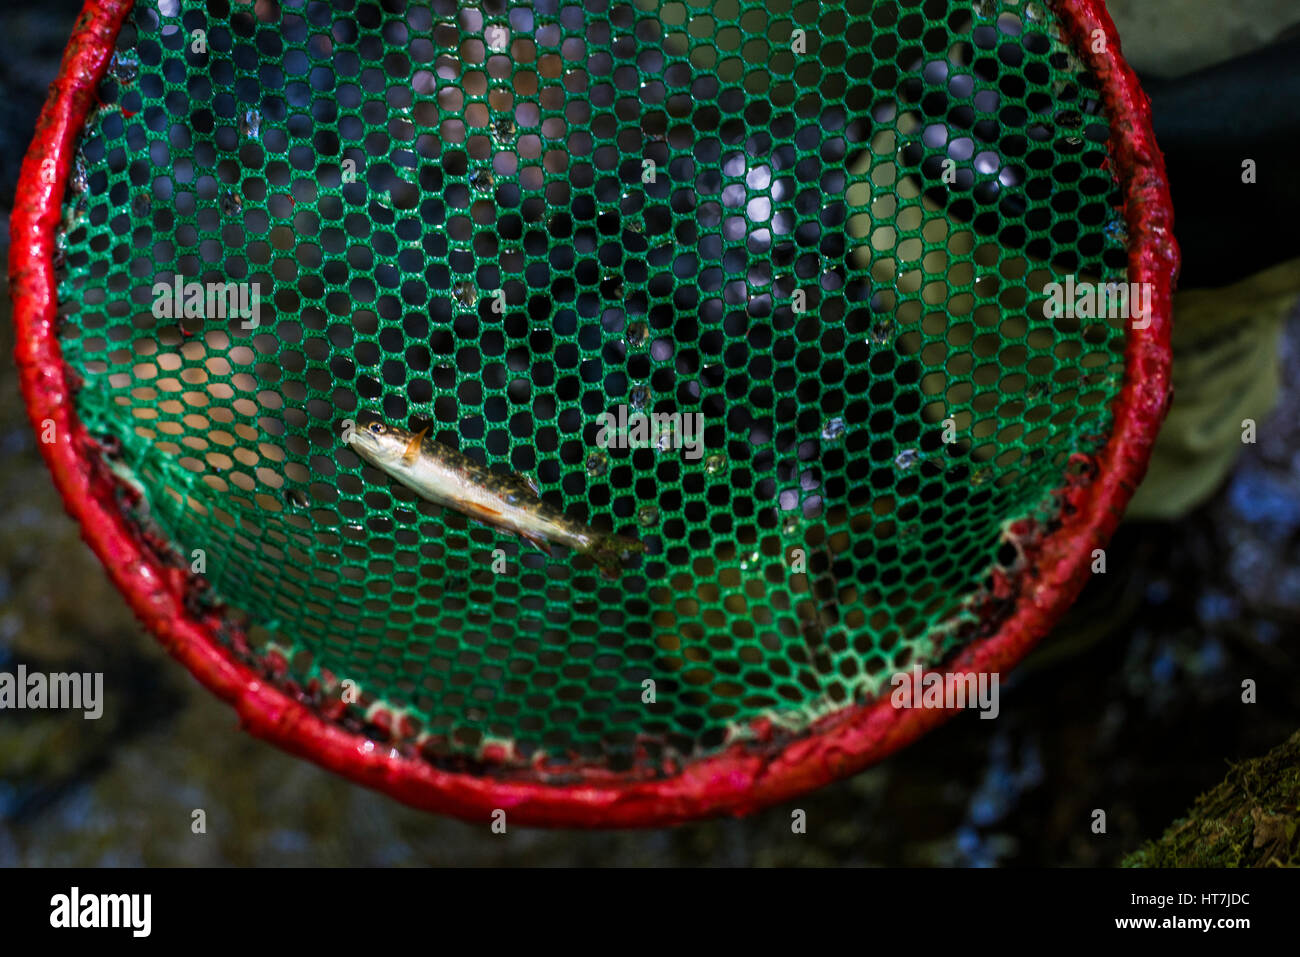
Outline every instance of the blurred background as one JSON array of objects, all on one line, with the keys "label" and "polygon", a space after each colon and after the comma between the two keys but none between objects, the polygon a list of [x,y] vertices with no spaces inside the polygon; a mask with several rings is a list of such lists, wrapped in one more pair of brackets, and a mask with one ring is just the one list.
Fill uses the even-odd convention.
[{"label": "blurred background", "polygon": [[[1069,616],[1004,683],[999,721],[963,714],[894,757],[846,781],[744,820],[720,820],[656,831],[591,833],[514,829],[508,835],[410,810],[238,732],[234,712],[198,686],[138,625],[65,514],[39,453],[17,388],[7,294],[0,305],[0,670],[103,671],[106,702],[99,722],[57,711],[0,713],[0,865],[759,865],[792,864],[1015,866],[1113,865],[1161,832],[1236,762],[1266,753],[1300,726],[1300,324],[1295,261],[1225,287],[1185,270],[1175,311],[1177,398],[1150,477],[1108,553],[1109,575],[1096,576]],[[1110,0],[1126,55],[1144,76],[1171,78],[1258,50],[1300,18],[1293,0],[1240,0],[1230,7],[1201,0]],[[15,1],[0,11],[0,237],[7,258],[9,217],[21,158],[80,5],[72,0]],[[791,835],[790,812],[797,806],[808,812],[808,834]],[[1258,418],[1258,443],[1241,444],[1241,418]],[[1258,704],[1241,703],[1241,681],[1258,684]],[[1091,833],[1094,808],[1107,811],[1107,834]],[[207,834],[191,833],[192,811],[207,814]]]}]

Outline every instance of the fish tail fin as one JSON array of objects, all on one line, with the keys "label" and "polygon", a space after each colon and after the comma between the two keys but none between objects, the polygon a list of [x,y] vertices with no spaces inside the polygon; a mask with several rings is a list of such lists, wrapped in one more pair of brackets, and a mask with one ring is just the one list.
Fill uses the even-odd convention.
[{"label": "fish tail fin", "polygon": [[634,538],[608,533],[599,536],[590,548],[589,555],[599,566],[606,577],[616,577],[622,570],[622,564],[624,555],[645,552],[647,546],[642,542]]}]

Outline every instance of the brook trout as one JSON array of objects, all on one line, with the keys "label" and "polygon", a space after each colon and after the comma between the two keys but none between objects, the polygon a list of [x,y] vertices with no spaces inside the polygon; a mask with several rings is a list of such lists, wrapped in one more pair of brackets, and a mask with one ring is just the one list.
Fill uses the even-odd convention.
[{"label": "brook trout", "polygon": [[361,457],[429,501],[520,536],[550,554],[550,543],[558,543],[592,558],[609,577],[621,571],[625,554],[645,551],[645,544],[635,539],[602,532],[574,520],[541,499],[535,486],[520,476],[492,471],[452,448],[427,437],[427,428],[417,433],[376,421],[351,430],[350,447]]}]

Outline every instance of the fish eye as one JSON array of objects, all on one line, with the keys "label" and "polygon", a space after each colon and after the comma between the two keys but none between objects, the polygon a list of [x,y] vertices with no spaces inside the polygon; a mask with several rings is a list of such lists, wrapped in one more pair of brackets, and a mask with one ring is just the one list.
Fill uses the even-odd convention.
[{"label": "fish eye", "polygon": [[382,435],[386,430],[382,422],[372,422],[367,427],[370,432],[375,435]]}]

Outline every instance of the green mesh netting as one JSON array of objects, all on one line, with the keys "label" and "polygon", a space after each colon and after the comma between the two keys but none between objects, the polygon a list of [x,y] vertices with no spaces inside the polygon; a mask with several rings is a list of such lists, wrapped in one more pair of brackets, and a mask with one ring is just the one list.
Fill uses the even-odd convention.
[{"label": "green mesh netting", "polygon": [[[259,661],[282,655],[288,680],[328,703],[353,681],[361,699],[331,713],[350,727],[385,725],[445,767],[490,755],[510,769],[544,757],[624,772],[710,754],[764,716],[797,731],[814,718],[879,694],[897,669],[937,662],[997,623],[987,619],[990,576],[1021,570],[1014,521],[1051,525],[1072,455],[1101,447],[1121,381],[1124,332],[1118,323],[1044,318],[1043,287],[1063,275],[1124,281],[1126,243],[1095,84],[1062,42],[1050,8],[1038,2],[614,2],[210,2],[202,10],[161,0],[137,3],[84,136],[60,238],[63,355],[82,380],[75,404],[116,473],[144,495],[130,516],[205,573],[201,602],[227,608]],[[547,500],[581,521],[642,539],[650,548],[613,581],[564,549],[553,555],[423,500],[358,459],[338,438],[343,419],[371,416],[420,429],[490,465],[533,475]],[[617,407],[704,414],[706,451],[597,448],[598,416]],[[240,317],[157,318],[154,285],[182,281],[255,283],[261,294],[260,327],[246,330]]]}]

